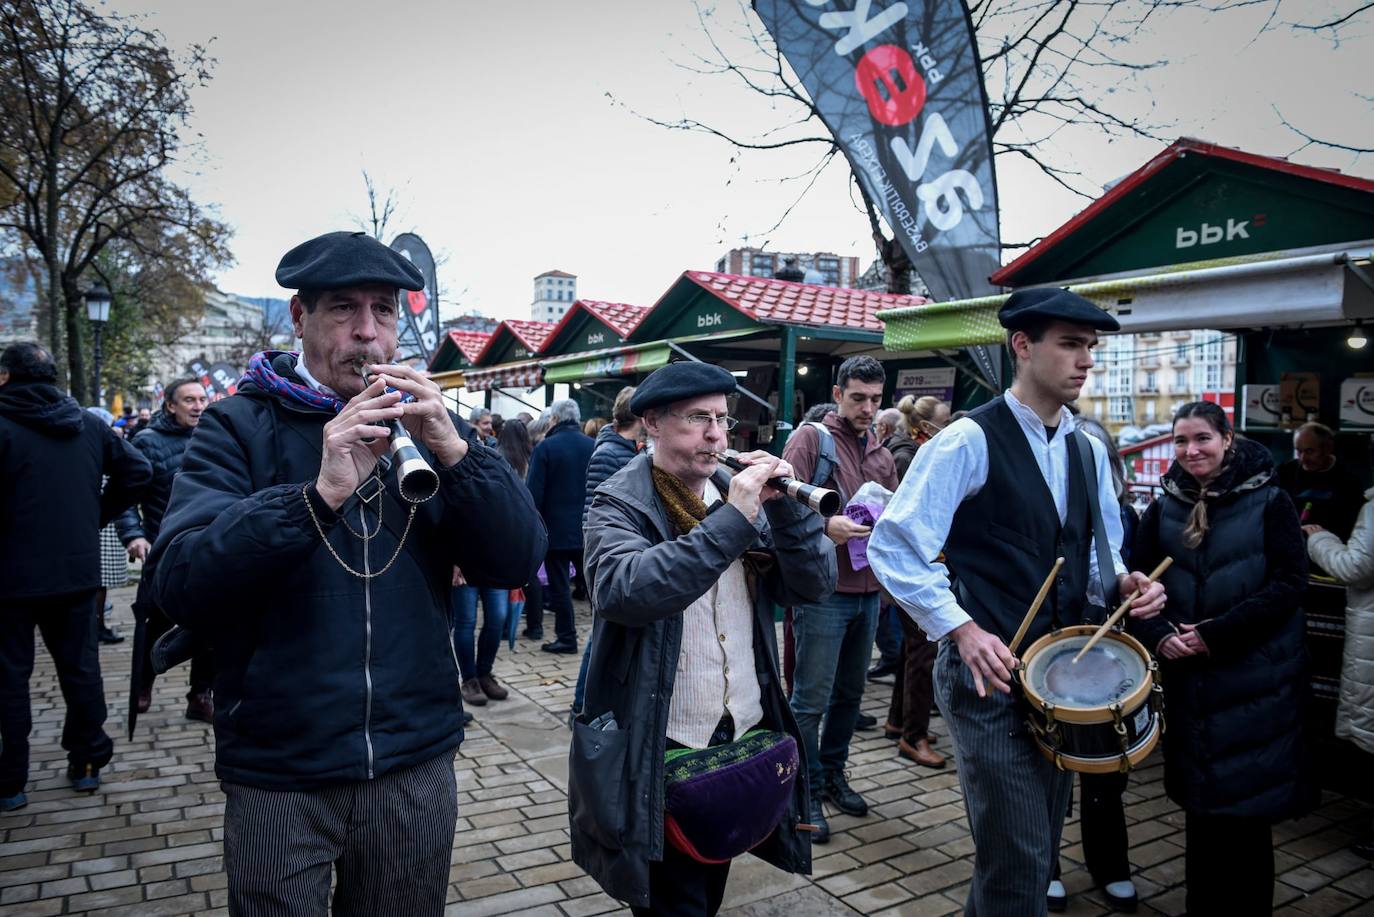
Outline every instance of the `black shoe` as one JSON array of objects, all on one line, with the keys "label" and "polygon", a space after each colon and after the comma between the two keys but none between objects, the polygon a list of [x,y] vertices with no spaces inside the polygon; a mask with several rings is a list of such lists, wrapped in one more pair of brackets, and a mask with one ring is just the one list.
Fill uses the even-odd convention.
[{"label": "black shoe", "polygon": [[99,768],[89,764],[73,764],[67,768],[67,776],[74,790],[89,794],[94,793],[100,786]]},{"label": "black shoe", "polygon": [[527,639],[534,641],[540,641],[544,639],[544,632],[542,628],[536,629],[525,628],[523,631],[523,636]]},{"label": "black shoe", "polygon": [[823,811],[822,802],[817,798],[812,800],[810,805],[809,822],[818,829],[811,834],[812,844],[827,844],[830,838],[830,830]]},{"label": "black shoe", "polygon": [[474,715],[465,710],[462,713],[462,725],[465,727],[472,724],[474,721]]},{"label": "black shoe", "polygon": [[856,730],[868,731],[876,728],[878,724],[877,717],[860,713],[857,718],[855,726]]},{"label": "black shoe", "polygon": [[865,800],[848,785],[845,775],[841,774],[832,774],[825,777],[822,797],[832,802],[841,812],[853,816],[864,816],[868,814],[868,806]]},{"label": "black shoe", "polygon": [[214,723],[214,709],[211,691],[204,691],[188,696],[185,717],[190,720],[208,723]]},{"label": "black shoe", "polygon": [[103,644],[117,644],[123,642],[126,638],[115,630],[101,623],[98,632],[98,641]]},{"label": "black shoe", "polygon": [[896,673],[896,662],[883,662],[881,661],[869,670],[867,674],[867,680],[874,681],[892,676]]},{"label": "black shoe", "polygon": [[540,649],[545,652],[559,654],[576,654],[578,650],[576,641],[560,640],[556,640],[552,642],[543,644]]}]

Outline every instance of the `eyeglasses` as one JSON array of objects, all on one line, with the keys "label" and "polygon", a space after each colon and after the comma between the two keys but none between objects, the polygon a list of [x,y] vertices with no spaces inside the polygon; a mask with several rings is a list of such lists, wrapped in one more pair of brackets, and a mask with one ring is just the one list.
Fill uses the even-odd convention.
[{"label": "eyeglasses", "polygon": [[726,415],[717,416],[707,413],[694,413],[687,416],[674,411],[667,411],[672,415],[680,418],[693,426],[704,427],[714,422],[719,428],[725,431],[732,431],[739,422],[737,418]]}]

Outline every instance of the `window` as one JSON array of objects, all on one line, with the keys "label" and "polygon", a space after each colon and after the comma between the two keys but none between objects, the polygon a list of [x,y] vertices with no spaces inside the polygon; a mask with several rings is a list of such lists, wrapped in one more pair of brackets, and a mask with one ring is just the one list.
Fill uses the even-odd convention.
[{"label": "window", "polygon": [[1177,369],[1175,372],[1175,390],[1180,393],[1186,389],[1188,385],[1187,378],[1187,370]]},{"label": "window", "polygon": [[1109,419],[1114,422],[1129,422],[1134,419],[1133,398],[1128,397],[1111,397],[1109,404]]},{"label": "window", "polygon": [[1188,352],[1189,348],[1187,343],[1180,343],[1176,345],[1175,352],[1175,359],[1179,362],[1188,362],[1189,356]]},{"label": "window", "polygon": [[1145,420],[1148,424],[1154,422],[1156,418],[1156,403],[1152,400],[1148,400],[1145,405]]},{"label": "window", "polygon": [[1129,364],[1122,367],[1114,366],[1109,368],[1107,386],[1109,395],[1128,395],[1132,394],[1133,371]]},{"label": "window", "polygon": [[1205,366],[1204,383],[1205,390],[1210,391],[1216,391],[1220,389],[1222,376],[1222,367],[1218,364],[1210,363]]},{"label": "window", "polygon": [[1142,388],[1143,391],[1149,393],[1156,393],[1158,390],[1157,373],[1152,370],[1146,372]]}]

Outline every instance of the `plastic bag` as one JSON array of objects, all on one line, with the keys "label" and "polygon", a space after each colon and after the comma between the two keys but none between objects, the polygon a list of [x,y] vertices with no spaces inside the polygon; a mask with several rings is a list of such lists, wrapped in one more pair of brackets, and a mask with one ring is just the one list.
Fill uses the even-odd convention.
[{"label": "plastic bag", "polygon": [[[865,482],[849,501],[844,511],[845,515],[857,523],[871,528],[881,515],[892,496],[892,491],[875,482]],[[869,536],[850,539],[846,544],[852,569],[858,571],[868,567],[867,552]]]}]

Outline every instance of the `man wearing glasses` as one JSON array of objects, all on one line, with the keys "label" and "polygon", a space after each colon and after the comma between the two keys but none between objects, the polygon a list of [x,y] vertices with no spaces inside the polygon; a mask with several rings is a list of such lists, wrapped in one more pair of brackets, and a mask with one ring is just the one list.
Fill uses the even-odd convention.
[{"label": "man wearing glasses", "polygon": [[[824,844],[830,837],[821,802],[826,798],[843,813],[861,817],[869,811],[865,800],[849,786],[844,770],[860,708],[878,622],[879,584],[870,568],[854,569],[846,543],[867,536],[870,530],[840,513],[827,519],[826,532],[833,544],[839,568],[837,590],[820,601],[793,608],[793,630],[796,641],[796,668],[790,705],[804,737],[812,791],[810,821],[819,828],[813,841]],[[805,424],[788,441],[783,454],[798,478],[838,490],[846,504],[863,483],[873,481],[892,491],[898,484],[894,460],[870,428],[882,398],[886,374],[880,362],[869,356],[854,356],[841,363],[832,395],[838,407],[820,422],[834,442],[836,465],[829,479],[816,482],[812,475],[819,460],[822,431]]]},{"label": "man wearing glasses", "polygon": [[[595,614],[584,706],[573,722],[569,785],[572,858],[612,896],[628,902],[636,914],[714,915],[722,902],[732,852],[702,860],[691,845],[665,827],[665,756],[734,743],[756,728],[789,735],[800,747],[800,735],[780,685],[772,605],[819,601],[835,588],[836,564],[820,516],[765,484],[770,476],[792,473],[787,463],[761,451],[738,457],[750,467],[731,478],[716,462],[736,421],[728,415],[726,395],[735,389],[734,376],[717,365],[677,362],[654,371],[636,391],[629,406],[643,421],[653,455],[642,453],[595,490],[585,529],[587,571]],[[787,872],[810,873],[805,772],[797,776],[786,792],[779,821],[760,815],[763,806],[742,806],[713,818],[710,841],[746,833],[766,837],[751,852]]]}]

